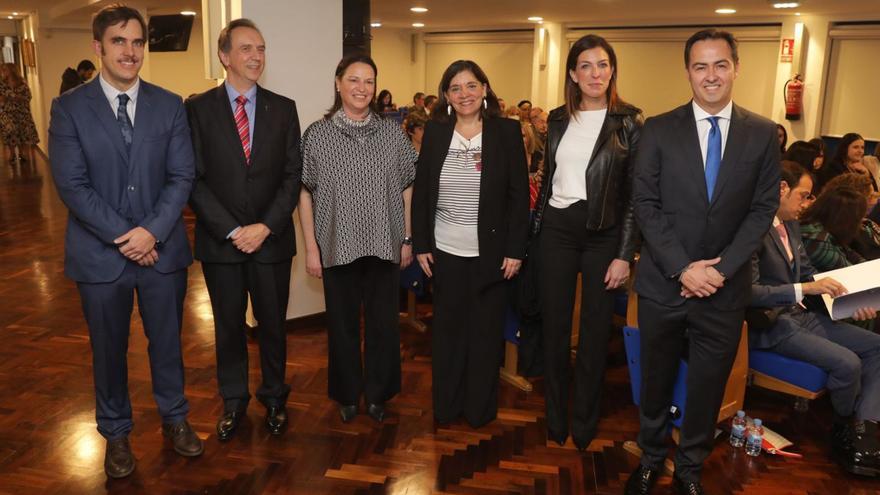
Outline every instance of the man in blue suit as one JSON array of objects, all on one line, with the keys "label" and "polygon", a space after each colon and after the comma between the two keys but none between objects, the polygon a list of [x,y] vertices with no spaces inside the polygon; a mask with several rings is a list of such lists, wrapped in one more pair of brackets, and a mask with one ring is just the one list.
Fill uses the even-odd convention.
[{"label": "man in blue suit", "polygon": [[[880,335],[841,321],[832,321],[823,310],[811,311],[802,303],[805,297],[827,294],[834,298],[847,292],[844,286],[830,277],[813,280],[816,273],[804,248],[797,219],[808,200],[813,184],[811,174],[795,162],[783,161],[781,165],[780,204],[773,223],[753,257],[751,301],[752,310],[748,312],[750,347],[770,350],[776,353],[813,364],[828,372],[827,386],[834,412],[832,427],[832,450],[835,460],[848,472],[868,476],[880,476],[880,445],[877,438],[877,422],[880,418]],[[856,320],[869,320],[877,317],[874,308],[861,308],[853,315]]]},{"label": "man in blue suit", "polygon": [[183,303],[187,282],[187,267],[193,262],[181,214],[193,184],[194,160],[185,111],[180,97],[139,79],[138,73],[143,62],[146,26],[137,10],[118,5],[102,9],[93,20],[94,50],[101,57],[102,69],[98,78],[53,100],[48,143],[51,167],[58,193],[70,211],[65,242],[65,274],[77,282],[92,347],[98,431],[106,438],[105,471],[110,478],[126,477],[136,466],[127,437],[133,426],[127,383],[127,352],[130,320],[135,291],[147,338],[154,397],[163,420],[163,434],[171,439],[175,451],[184,456],[198,456],[204,448],[188,423],[180,339]]}]

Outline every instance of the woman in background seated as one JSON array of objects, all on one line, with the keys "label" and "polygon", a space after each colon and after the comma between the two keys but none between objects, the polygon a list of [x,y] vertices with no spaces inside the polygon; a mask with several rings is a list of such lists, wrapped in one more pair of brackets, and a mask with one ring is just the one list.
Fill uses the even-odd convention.
[{"label": "woman in background seated", "polygon": [[862,191],[852,187],[829,182],[811,206],[805,210],[800,219],[803,243],[812,264],[819,272],[823,272],[853,265],[865,261],[863,257],[849,246],[857,237],[862,227],[862,220],[867,213],[868,201]]},{"label": "woman in background seated", "polygon": [[[880,258],[880,226],[868,217],[862,219],[861,230],[849,246],[866,260],[872,260]],[[864,175],[850,173],[841,175],[831,180],[826,187],[828,190],[843,187],[848,187],[860,192],[867,200],[867,208],[869,212],[877,204],[879,195],[873,191],[872,185],[869,177]]]},{"label": "woman in background seated", "polygon": [[803,141],[796,141],[790,145],[783,155],[783,159],[796,162],[809,172],[813,173],[821,167],[824,158],[821,150],[818,146],[811,142]]},{"label": "woman in background seated", "polygon": [[427,122],[427,116],[419,112],[415,112],[408,115],[404,121],[403,126],[405,131],[417,153],[421,153],[422,142],[424,134],[425,126]]},{"label": "woman in background seated", "polygon": [[833,156],[829,163],[822,167],[818,173],[819,191],[821,191],[828,182],[835,177],[844,173],[859,173],[870,177],[875,191],[880,191],[880,185],[878,185],[877,179],[864,165],[863,160],[865,145],[865,141],[859,134],[853,133],[848,133],[841,138]]},{"label": "woman in background seated", "polygon": [[777,135],[780,148],[780,155],[785,154],[786,150],[787,141],[788,137],[786,128],[781,124],[777,123]]},{"label": "woman in background seated", "polygon": [[377,101],[377,112],[381,114],[387,112],[392,112],[397,111],[397,107],[392,101],[392,95],[390,91],[384,88],[379,94]]},{"label": "woman in background seated", "polygon": [[631,191],[633,159],[642,123],[640,110],[622,100],[617,93],[617,58],[611,45],[600,36],[588,35],[573,44],[567,57],[565,77],[565,105],[550,112],[542,187],[538,201],[532,233],[538,236],[538,282],[543,323],[545,366],[545,397],[548,438],[561,445],[565,443],[569,430],[570,344],[577,275],[581,274],[582,288],[578,343],[574,372],[573,416],[570,430],[576,447],[584,451],[597,433],[599,406],[613,312],[614,290],[626,284],[639,240],[639,232],[634,218]]},{"label": "woman in background seated", "polygon": [[433,407],[435,420],[442,424],[454,421],[461,415],[473,427],[481,426],[496,418],[499,371],[502,359],[504,322],[508,304],[508,281],[518,273],[525,253],[528,230],[528,173],[519,123],[501,117],[497,99],[484,72],[474,61],[459,60],[448,66],[441,78],[438,104],[427,125],[418,162],[413,197],[413,242],[417,259],[426,275],[433,278],[434,318],[432,332]]}]

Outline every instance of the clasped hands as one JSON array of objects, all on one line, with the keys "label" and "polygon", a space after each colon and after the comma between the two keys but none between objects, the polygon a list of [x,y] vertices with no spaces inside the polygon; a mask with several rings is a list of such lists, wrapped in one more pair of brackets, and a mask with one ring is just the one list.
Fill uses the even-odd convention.
[{"label": "clasped hands", "polygon": [[159,256],[155,248],[156,242],[156,238],[145,228],[139,226],[130,230],[113,241],[122,255],[142,266],[151,266],[158,262]]},{"label": "clasped hands", "polygon": [[238,229],[231,235],[230,239],[235,247],[246,254],[251,254],[257,251],[261,248],[262,244],[272,231],[262,222],[243,226]]},{"label": "clasped hands", "polygon": [[679,279],[682,285],[681,296],[689,299],[694,297],[701,298],[708,297],[712,295],[724,285],[724,276],[713,267],[722,260],[719,256],[715,258],[708,260],[701,260],[691,263],[682,273]]}]

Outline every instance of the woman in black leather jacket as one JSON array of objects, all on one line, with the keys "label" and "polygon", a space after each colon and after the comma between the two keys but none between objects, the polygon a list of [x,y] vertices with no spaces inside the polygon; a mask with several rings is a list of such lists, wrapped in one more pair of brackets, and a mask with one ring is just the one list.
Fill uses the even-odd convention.
[{"label": "woman in black leather jacket", "polygon": [[599,402],[613,311],[614,290],[625,285],[639,240],[631,196],[633,158],[642,122],[640,110],[622,101],[616,92],[617,66],[615,53],[607,41],[597,35],[588,35],[577,41],[570,50],[566,62],[565,105],[550,112],[545,161],[545,174],[536,210],[532,233],[538,236],[538,275],[543,323],[545,363],[545,391],[548,437],[559,444],[564,444],[568,435],[569,348],[577,274],[582,275],[582,294],[579,338],[574,373],[573,417],[571,430],[574,443],[581,450],[586,449],[596,432],[599,414]]}]

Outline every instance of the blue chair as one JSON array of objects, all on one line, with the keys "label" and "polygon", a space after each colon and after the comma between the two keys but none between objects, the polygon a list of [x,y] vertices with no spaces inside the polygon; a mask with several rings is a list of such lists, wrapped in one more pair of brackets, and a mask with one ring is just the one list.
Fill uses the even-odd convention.
[{"label": "blue chair", "polygon": [[752,385],[788,394],[795,397],[795,409],[799,411],[806,411],[808,407],[808,401],[819,397],[824,394],[828,375],[823,369],[805,362],[789,358],[773,352],[761,350],[750,350],[749,359],[749,378]]}]

